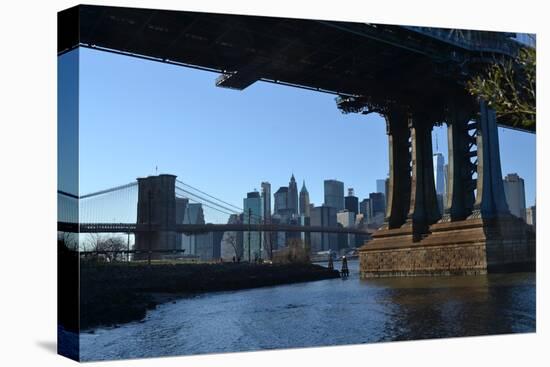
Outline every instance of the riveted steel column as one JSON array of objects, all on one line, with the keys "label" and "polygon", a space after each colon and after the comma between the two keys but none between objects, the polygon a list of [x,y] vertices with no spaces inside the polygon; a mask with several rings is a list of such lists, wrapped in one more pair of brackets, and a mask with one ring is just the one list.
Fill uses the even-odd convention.
[{"label": "riveted steel column", "polygon": [[388,138],[389,152],[389,181],[386,214],[384,227],[389,229],[398,228],[405,222],[409,203],[410,185],[411,180],[410,173],[409,132],[407,121],[407,115],[406,111],[396,108],[385,114]]},{"label": "riveted steel column", "polygon": [[440,217],[437,201],[433,171],[433,154],[431,134],[433,123],[427,118],[420,116],[409,119],[409,125],[411,136],[412,170],[410,204],[407,219],[407,225],[413,226],[413,234],[420,235],[428,232],[428,226],[438,221]]},{"label": "riveted steel column", "polygon": [[510,214],[506,201],[503,187],[499,148],[498,131],[495,111],[487,106],[486,101],[480,101],[480,106],[479,129],[477,137],[478,154],[477,179],[477,194],[474,206],[473,218],[492,218],[497,216]]},{"label": "riveted steel column", "polygon": [[470,149],[476,138],[475,136],[471,137],[468,133],[468,124],[471,117],[472,113],[465,103],[461,104],[455,101],[451,101],[448,110],[447,122],[448,128],[448,175],[446,204],[442,221],[447,221],[464,220],[473,212],[475,181],[472,181],[472,164],[470,160]]}]

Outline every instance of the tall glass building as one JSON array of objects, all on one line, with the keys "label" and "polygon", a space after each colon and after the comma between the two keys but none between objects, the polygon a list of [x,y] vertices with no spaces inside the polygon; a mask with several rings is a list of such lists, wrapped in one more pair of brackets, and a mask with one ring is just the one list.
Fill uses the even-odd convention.
[{"label": "tall glass building", "polygon": [[275,192],[274,197],[274,214],[280,214],[287,209],[288,193],[288,187],[282,186]]},{"label": "tall glass building", "polygon": [[345,197],[345,209],[356,214],[354,215],[359,214],[359,204],[358,199],[354,194],[354,189],[352,188],[348,188],[348,196]]},{"label": "tall glass building", "polygon": [[525,196],[524,180],[516,173],[512,173],[505,176],[503,181],[506,200],[509,209],[511,213],[516,216],[525,220],[526,219],[525,214],[526,207]]},{"label": "tall glass building", "polygon": [[383,193],[385,197],[387,196],[386,193],[386,179],[377,179],[376,182],[376,192]]},{"label": "tall glass building", "polygon": [[445,174],[444,165],[445,167],[444,157],[442,153],[434,153],[433,156],[434,178],[435,183],[436,193],[440,195],[445,195]]},{"label": "tall glass building", "polygon": [[324,204],[325,206],[334,208],[338,211],[344,209],[344,183],[340,181],[334,180],[324,180]]},{"label": "tall glass building", "polygon": [[[243,201],[243,209],[244,207],[243,220],[244,224],[260,224],[261,222],[263,208],[262,205],[262,200],[259,192],[254,191],[248,193],[246,198]],[[261,257],[262,251],[262,246],[260,238],[261,233],[256,231],[243,232],[243,258],[247,261],[252,261]]]}]

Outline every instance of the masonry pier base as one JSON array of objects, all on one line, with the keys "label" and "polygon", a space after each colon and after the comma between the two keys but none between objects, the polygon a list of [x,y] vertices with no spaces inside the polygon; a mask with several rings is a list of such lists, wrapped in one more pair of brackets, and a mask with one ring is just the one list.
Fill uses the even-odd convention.
[{"label": "masonry pier base", "polygon": [[373,236],[373,240],[359,249],[361,278],[409,276],[473,275],[494,272],[533,271],[535,267],[535,234],[532,228],[519,219],[510,215],[489,220],[476,218],[452,222],[442,222],[430,226],[430,233],[415,242],[409,228],[380,230]]}]

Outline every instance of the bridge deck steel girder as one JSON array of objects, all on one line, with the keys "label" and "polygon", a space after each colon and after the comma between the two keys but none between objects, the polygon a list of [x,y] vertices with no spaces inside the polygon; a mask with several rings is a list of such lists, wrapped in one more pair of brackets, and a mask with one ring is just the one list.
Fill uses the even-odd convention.
[{"label": "bridge deck steel girder", "polygon": [[441,99],[453,89],[463,89],[464,82],[477,70],[496,58],[509,57],[517,45],[503,33],[470,31],[495,42],[475,47],[450,39],[446,40],[438,33],[451,34],[451,30],[362,23],[252,16],[161,10],[80,5],[59,13],[58,55],[81,46],[89,48],[210,71],[222,74],[216,84],[241,90],[259,80],[348,96],[366,96],[379,103],[394,101],[407,105],[415,105],[421,101]]},{"label": "bridge deck steel girder", "polygon": [[[364,235],[369,235],[370,232],[360,229],[337,227],[304,226],[273,224],[188,224],[178,224],[171,228],[162,230],[190,234],[197,234],[213,232],[229,232],[233,231],[246,232],[308,232],[331,233],[338,233]],[[159,230],[156,225],[125,223],[83,223],[79,224],[75,223],[58,222],[58,231],[78,233],[137,233],[154,232]]]}]

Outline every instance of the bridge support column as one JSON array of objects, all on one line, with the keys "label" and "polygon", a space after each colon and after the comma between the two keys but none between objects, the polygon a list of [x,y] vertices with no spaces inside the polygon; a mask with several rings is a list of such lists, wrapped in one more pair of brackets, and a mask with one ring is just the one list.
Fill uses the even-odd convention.
[{"label": "bridge support column", "polygon": [[433,124],[427,117],[420,116],[409,119],[409,125],[411,137],[412,174],[411,179],[411,184],[410,205],[405,226],[412,227],[413,241],[418,241],[422,236],[428,232],[428,226],[436,222],[440,217],[437,201],[433,170],[433,154],[431,134]]},{"label": "bridge support column", "polygon": [[400,228],[406,221],[409,204],[411,183],[410,166],[410,145],[409,141],[410,131],[408,127],[408,119],[406,110],[396,108],[385,115],[388,139],[389,157],[389,179],[388,192],[385,222],[383,228],[388,229]]},{"label": "bridge support column", "polygon": [[504,192],[500,159],[498,131],[495,111],[489,108],[485,102],[481,100],[480,105],[479,129],[477,137],[478,154],[477,175],[477,195],[472,216],[472,218],[494,218],[500,216],[506,216],[510,215]]},{"label": "bridge support column", "polygon": [[[508,271],[532,269],[535,263],[535,233],[521,220],[509,214],[504,193],[501,169],[497,126],[495,112],[487,107],[486,103],[481,101],[477,121],[469,122],[469,114],[455,109],[449,119],[449,140],[450,170],[451,181],[449,187],[448,208],[442,221],[430,227],[431,236],[425,241],[426,245],[441,246],[450,251],[454,248],[461,249],[462,257],[459,262],[462,268],[471,272],[482,273],[489,271]],[[477,173],[477,180],[472,179],[473,173]],[[471,135],[467,132],[475,129],[476,133]],[[474,157],[478,157],[476,162],[470,162]],[[477,151],[471,149],[477,144]],[[476,192],[474,202],[474,187]]]},{"label": "bridge support column", "polygon": [[152,176],[137,179],[138,185],[137,225],[143,228],[149,227],[147,231],[141,231],[136,233],[135,242],[135,250],[140,251],[135,254],[136,259],[141,260],[150,258],[157,259],[167,256],[159,253],[148,253],[152,250],[177,250],[178,245],[176,240],[177,236],[175,231],[176,223],[175,175],[162,174],[157,176]]},{"label": "bridge support column", "polygon": [[453,99],[450,103],[448,110],[447,122],[448,130],[448,177],[446,203],[443,217],[441,221],[446,222],[466,219],[471,213],[473,208],[474,198],[475,180],[472,179],[472,175],[475,165],[471,162],[470,157],[476,152],[471,150],[476,143],[476,136],[469,135],[470,127],[475,127],[468,123],[472,116],[472,112],[466,103],[461,103]]}]

